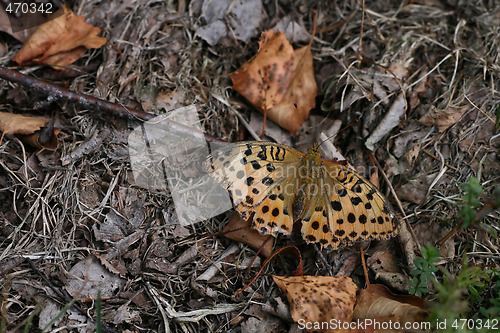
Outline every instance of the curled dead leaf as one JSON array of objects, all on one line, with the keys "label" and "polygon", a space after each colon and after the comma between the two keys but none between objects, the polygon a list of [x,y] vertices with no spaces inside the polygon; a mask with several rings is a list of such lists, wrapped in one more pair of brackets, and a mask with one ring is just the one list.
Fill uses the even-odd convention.
[{"label": "curled dead leaf", "polygon": [[357,304],[353,314],[353,320],[375,319],[376,318],[381,321],[390,320],[396,320],[403,324],[404,323],[412,322],[419,323],[425,321],[428,313],[425,309],[424,300],[416,296],[410,295],[396,295],[390,292],[385,286],[381,285],[371,284],[365,289],[361,290],[357,300]]},{"label": "curled dead leaf", "polygon": [[56,150],[58,146],[58,141],[57,136],[61,131],[58,129],[53,129],[52,134],[49,138],[48,140],[43,140],[42,137],[41,133],[36,133],[31,135],[21,136],[21,141],[39,149],[44,149],[52,151]]},{"label": "curled dead leaf", "polygon": [[56,69],[62,69],[61,66],[66,66],[77,60],[87,49],[94,48],[99,48],[106,43],[106,38],[97,36],[100,32],[99,28],[85,22],[86,18],[81,16],[75,15],[65,3],[62,10],[66,10],[64,14],[39,26],[35,32],[29,38],[17,54],[11,59],[20,65],[39,64],[50,65]]},{"label": "curled dead leaf", "polygon": [[[333,319],[342,322],[346,321],[350,323],[353,313],[354,306],[356,299],[356,293],[357,287],[350,277],[342,276],[330,277],[332,276],[294,276],[288,277],[272,276],[275,283],[286,293],[290,306],[290,310],[293,320],[297,322],[320,323],[329,322]],[[310,327],[315,331],[325,332],[330,330],[319,327]]]},{"label": "curled dead leaf", "polygon": [[270,235],[265,236],[260,234],[257,230],[251,228],[250,224],[246,221],[242,219],[238,213],[234,213],[231,218],[229,222],[223,230],[222,233],[225,237],[248,245],[256,250],[260,250],[260,254],[267,258],[272,254],[273,246],[272,236]]},{"label": "curled dead leaf", "polygon": [[0,132],[3,132],[2,137],[6,134],[12,134],[19,135],[22,141],[36,148],[42,148],[50,150],[56,150],[58,146],[57,136],[60,132],[60,130],[54,128],[52,123],[48,120],[40,117],[23,115],[4,112],[0,112]]}]

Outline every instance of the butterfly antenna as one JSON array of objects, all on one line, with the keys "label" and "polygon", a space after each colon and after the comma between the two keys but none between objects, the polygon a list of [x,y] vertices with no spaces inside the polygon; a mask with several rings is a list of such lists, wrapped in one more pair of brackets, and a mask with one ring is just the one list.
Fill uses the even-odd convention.
[{"label": "butterfly antenna", "polygon": [[359,121],[358,119],[352,122],[348,125],[345,127],[341,129],[335,133],[329,136],[318,144],[318,148],[319,147],[325,142],[329,140],[333,137],[345,130]]}]

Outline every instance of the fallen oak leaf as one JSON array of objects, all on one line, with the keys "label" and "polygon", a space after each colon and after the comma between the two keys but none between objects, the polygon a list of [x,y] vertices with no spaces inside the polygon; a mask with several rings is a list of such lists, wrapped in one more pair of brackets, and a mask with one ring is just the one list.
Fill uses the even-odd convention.
[{"label": "fallen oak leaf", "polygon": [[61,69],[60,67],[69,65],[78,59],[87,49],[94,48],[99,48],[106,43],[106,38],[97,36],[100,32],[99,28],[85,22],[86,18],[81,16],[75,15],[66,3],[62,8],[65,12],[64,14],[39,26],[35,32],[29,38],[12,60],[20,65],[38,64],[49,65],[56,69]]},{"label": "fallen oak leaf", "polygon": [[356,301],[356,293],[357,287],[350,277],[344,276],[295,276],[287,277],[273,276],[273,280],[285,293],[289,302],[292,319],[296,322],[301,323],[310,323],[310,325],[306,325],[305,329],[323,332],[330,332],[337,331],[331,327],[332,320],[335,320],[341,329],[342,325],[341,322],[350,322],[352,318],[354,306]]}]

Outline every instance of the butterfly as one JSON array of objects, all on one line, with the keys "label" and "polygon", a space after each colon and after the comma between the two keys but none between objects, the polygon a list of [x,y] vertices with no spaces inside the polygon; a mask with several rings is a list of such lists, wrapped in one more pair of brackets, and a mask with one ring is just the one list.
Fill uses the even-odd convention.
[{"label": "butterfly", "polygon": [[388,239],[398,232],[398,221],[386,199],[376,187],[354,170],[340,164],[322,160],[320,147],[311,146],[305,154],[285,145],[269,142],[248,141],[227,146],[213,152],[207,161],[209,170],[218,182],[228,190],[232,198],[233,204],[243,219],[252,218],[252,227],[265,235],[291,234],[294,223],[301,223],[301,233],[306,243],[319,243],[321,247],[330,246],[334,249],[350,245],[359,240],[372,239]]}]

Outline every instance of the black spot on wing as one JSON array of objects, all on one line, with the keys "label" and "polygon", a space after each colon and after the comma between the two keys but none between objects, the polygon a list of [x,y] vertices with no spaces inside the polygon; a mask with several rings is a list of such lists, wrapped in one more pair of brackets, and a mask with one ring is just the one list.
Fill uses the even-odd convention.
[{"label": "black spot on wing", "polygon": [[331,205],[333,209],[333,210],[337,211],[341,211],[342,209],[342,203],[341,205],[340,201],[333,201],[332,200]]},{"label": "black spot on wing", "polygon": [[277,217],[279,214],[280,213],[278,208],[274,208],[271,214],[275,217]]},{"label": "black spot on wing", "polygon": [[249,178],[248,176],[245,182],[247,186],[253,185],[252,184],[254,180],[254,178],[250,176]]},{"label": "black spot on wing", "polygon": [[274,181],[271,177],[267,176],[262,179],[262,183],[267,186],[273,185]]},{"label": "black spot on wing", "polygon": [[254,170],[258,170],[262,167],[261,166],[258,161],[254,161],[256,160],[252,161],[251,160],[251,164]]},{"label": "black spot on wing", "polygon": [[362,200],[360,197],[353,197],[352,196],[351,201],[354,206],[356,206],[363,201]]}]

